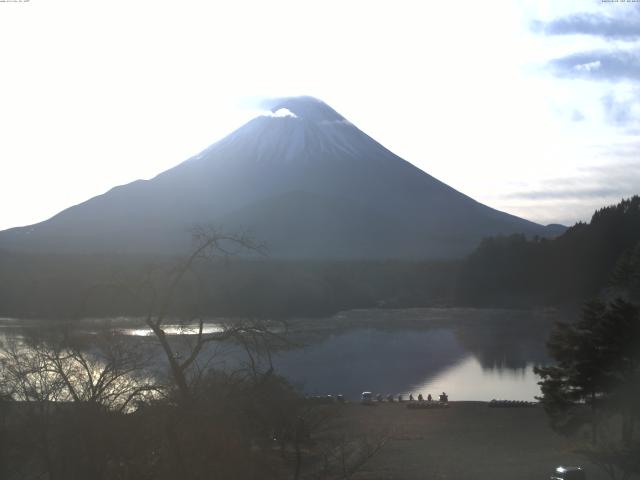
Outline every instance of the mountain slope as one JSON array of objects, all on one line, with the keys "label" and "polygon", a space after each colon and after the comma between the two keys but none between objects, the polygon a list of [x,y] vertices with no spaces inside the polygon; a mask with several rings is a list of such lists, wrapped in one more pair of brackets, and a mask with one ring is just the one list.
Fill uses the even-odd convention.
[{"label": "mountain slope", "polygon": [[194,157],[148,181],[138,181],[119,187],[71,208],[42,223],[0,232],[0,248],[61,252],[177,253],[190,247],[189,229],[195,224],[217,224],[229,229],[248,229],[268,243],[272,256],[303,258],[437,258],[459,256],[469,252],[487,235],[518,233],[545,236],[545,227],[487,207],[451,188],[400,158],[366,135],[324,103],[309,97],[295,97],[275,102],[272,110],[276,115],[258,117]]}]

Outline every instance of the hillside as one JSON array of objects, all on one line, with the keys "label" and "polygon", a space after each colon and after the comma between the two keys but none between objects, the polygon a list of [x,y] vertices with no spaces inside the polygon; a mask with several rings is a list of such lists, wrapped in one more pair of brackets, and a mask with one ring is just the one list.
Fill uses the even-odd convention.
[{"label": "hillside", "polygon": [[466,259],[461,268],[458,284],[458,299],[464,303],[476,305],[508,305],[512,306],[545,305],[580,301],[611,290],[634,296],[638,294],[640,283],[640,196],[635,196],[617,204],[600,209],[594,213],[589,223],[578,223],[556,238],[551,240],[542,238],[528,239],[521,235],[502,236],[485,239],[478,248]]}]

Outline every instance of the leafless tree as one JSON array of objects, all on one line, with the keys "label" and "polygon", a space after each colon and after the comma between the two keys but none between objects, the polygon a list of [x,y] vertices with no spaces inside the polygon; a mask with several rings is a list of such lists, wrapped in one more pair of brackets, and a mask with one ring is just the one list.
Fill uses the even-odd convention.
[{"label": "leafless tree", "polygon": [[11,399],[42,405],[52,402],[76,402],[94,405],[106,410],[125,412],[133,408],[135,403],[161,393],[162,387],[146,374],[151,361],[149,351],[139,345],[127,344],[125,339],[113,332],[102,332],[92,338],[90,344],[71,337],[65,332],[57,332],[46,337],[32,338],[24,343],[14,339],[8,341],[2,346],[3,384],[7,394]]},{"label": "leafless tree", "polygon": [[[196,267],[203,262],[211,263],[217,261],[228,262],[231,258],[241,254],[264,255],[267,248],[246,234],[228,234],[212,227],[198,226],[192,229],[193,249],[189,255],[180,259],[169,269],[156,266],[149,268],[141,280],[134,282],[126,280],[118,280],[106,285],[97,285],[92,290],[115,288],[135,300],[144,313],[144,321],[159,344],[169,367],[169,372],[181,402],[190,402],[193,396],[191,391],[193,384],[197,382],[210,359],[202,360],[201,355],[209,344],[234,339],[247,346],[243,336],[258,336],[273,337],[273,333],[265,325],[265,321],[247,320],[238,320],[222,325],[214,332],[205,332],[205,318],[197,305],[203,303],[207,296],[202,279]],[[189,314],[182,311],[176,314],[176,304],[188,281],[192,291],[190,293],[196,297],[194,311]],[[175,323],[187,330],[190,335],[181,335],[180,342],[172,341],[166,327]],[[179,346],[186,346],[185,352]]]},{"label": "leafless tree", "polygon": [[340,404],[319,402],[310,399],[302,403],[295,413],[287,418],[282,430],[278,433],[281,455],[292,471],[292,480],[344,480],[352,478],[355,474],[362,471],[366,464],[382,450],[391,436],[389,432],[376,432],[368,434],[354,435],[353,428],[344,422],[344,408],[350,408]]},{"label": "leafless tree", "polygon": [[128,344],[124,338],[112,332],[103,332],[92,337],[90,342],[64,331],[48,331],[46,335],[29,333],[5,341],[0,348],[0,383],[6,400],[2,408],[11,415],[3,425],[2,432],[10,437],[2,453],[10,452],[10,460],[4,463],[13,470],[3,473],[10,478],[77,478],[84,476],[98,479],[111,459],[114,451],[107,449],[104,438],[117,430],[112,420],[124,417],[124,413],[133,411],[139,402],[147,402],[163,395],[163,389],[152,377],[148,376],[149,352],[139,345]]},{"label": "leafless tree", "polygon": [[383,449],[387,442],[389,437],[386,435],[382,435],[375,438],[363,437],[351,437],[344,434],[332,438],[322,449],[321,455],[322,461],[320,470],[311,474],[308,478],[315,479],[324,479],[347,480],[353,478],[354,475],[362,470],[365,465]]}]

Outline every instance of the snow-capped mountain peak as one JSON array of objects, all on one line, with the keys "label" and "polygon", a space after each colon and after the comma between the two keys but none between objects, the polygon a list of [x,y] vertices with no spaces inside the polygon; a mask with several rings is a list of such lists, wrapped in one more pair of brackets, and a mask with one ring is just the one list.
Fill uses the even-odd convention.
[{"label": "snow-capped mountain peak", "polygon": [[249,230],[269,245],[272,256],[292,258],[444,258],[468,254],[484,236],[517,232],[544,235],[544,227],[487,207],[460,193],[397,156],[361,131],[328,105],[312,97],[292,97],[273,100],[267,108],[273,113],[259,116],[189,160],[147,181],[132,182],[70,208],[41,224],[0,232],[0,248],[45,252],[103,253],[171,253],[187,251],[191,243],[189,232],[194,225],[219,224],[230,230]]}]

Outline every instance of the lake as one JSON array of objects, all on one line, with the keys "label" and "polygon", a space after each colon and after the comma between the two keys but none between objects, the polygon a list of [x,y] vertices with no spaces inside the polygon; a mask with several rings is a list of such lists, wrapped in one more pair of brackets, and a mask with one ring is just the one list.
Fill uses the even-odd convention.
[{"label": "lake", "polygon": [[394,395],[403,394],[406,399],[411,392],[416,397],[420,392],[426,397],[429,392],[436,397],[441,392],[446,391],[452,400],[490,400],[494,398],[521,400],[533,400],[539,391],[533,371],[533,361],[516,368],[501,365],[483,366],[478,357],[466,350],[456,337],[452,330],[438,329],[427,331],[407,331],[395,332],[358,329],[353,331],[333,335],[317,344],[281,353],[275,357],[274,364],[277,370],[306,392],[312,394],[342,394],[351,399],[356,399],[362,391]]},{"label": "lake", "polygon": [[[311,395],[342,394],[355,401],[362,391],[405,396],[431,393],[436,398],[439,393],[446,392],[451,400],[489,400],[493,399],[532,400],[539,392],[534,365],[548,363],[544,345],[553,322],[559,316],[552,311],[443,308],[355,310],[341,313],[331,317],[290,321],[290,336],[297,345],[274,353],[273,360],[275,369],[303,391]],[[217,368],[236,368],[243,358],[239,347],[232,345],[218,351]],[[139,326],[118,327],[120,333],[136,342],[153,342],[148,330]],[[0,335],[7,337],[18,335],[19,320],[4,319]],[[174,326],[167,329],[167,334],[177,339],[195,332]],[[205,332],[217,332],[221,325],[213,319],[206,326]],[[86,333],[93,333],[95,322],[78,327]]]}]

